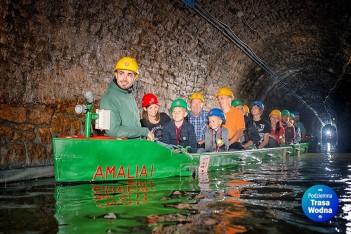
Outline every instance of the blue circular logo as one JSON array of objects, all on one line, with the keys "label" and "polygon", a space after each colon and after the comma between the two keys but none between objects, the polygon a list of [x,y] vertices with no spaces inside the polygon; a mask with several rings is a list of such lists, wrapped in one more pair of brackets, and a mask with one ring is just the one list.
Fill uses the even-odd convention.
[{"label": "blue circular logo", "polygon": [[302,201],[302,207],[304,212],[307,217],[314,221],[318,222],[322,222],[330,220],[336,213],[338,209],[338,198],[334,190],[327,186],[323,185],[315,185],[306,190],[303,196]]}]

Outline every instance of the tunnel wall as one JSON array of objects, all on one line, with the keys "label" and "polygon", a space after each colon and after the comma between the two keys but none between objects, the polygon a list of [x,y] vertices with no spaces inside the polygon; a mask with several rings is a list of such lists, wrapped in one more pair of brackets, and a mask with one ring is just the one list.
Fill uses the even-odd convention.
[{"label": "tunnel wall", "polygon": [[[48,164],[52,163],[52,153],[51,138],[62,135],[83,134],[83,117],[74,113],[74,105],[83,103],[83,94],[90,89],[96,95],[95,108],[98,107],[99,100],[113,76],[112,72],[116,61],[123,56],[131,56],[136,58],[140,66],[140,76],[138,80],[136,98],[139,104],[144,93],[153,92],[159,97],[161,110],[167,112],[172,101],[178,97],[186,99],[195,91],[203,92],[205,99],[205,109],[216,107],[215,93],[220,87],[227,86],[232,88],[236,97],[242,99],[246,104],[259,98],[266,102],[267,111],[276,107],[300,107],[278,101],[263,92],[275,81],[237,47],[198,14],[180,1],[97,1],[74,1],[70,0],[58,1],[24,1],[3,1],[0,6],[0,13],[3,19],[0,23],[1,62],[0,119],[1,168]],[[280,40],[274,36],[286,31],[297,19],[287,17],[285,21],[276,21],[283,8],[285,14],[293,14],[293,6],[272,8],[274,3],[256,3],[256,8],[251,8],[253,1],[229,8],[224,4],[209,4],[204,6],[234,29],[237,34],[250,45],[252,49],[265,59],[271,58],[269,52],[273,42]],[[287,73],[275,55],[267,63],[282,74]],[[305,111],[301,119],[315,119],[312,113]],[[260,27],[262,33],[259,38],[256,33]],[[281,28],[275,27],[278,22],[285,27]]]}]

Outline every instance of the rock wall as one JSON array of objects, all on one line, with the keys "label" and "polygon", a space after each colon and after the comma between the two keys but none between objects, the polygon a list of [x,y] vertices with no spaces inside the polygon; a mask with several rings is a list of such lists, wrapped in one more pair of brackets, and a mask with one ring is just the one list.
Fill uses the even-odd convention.
[{"label": "rock wall", "polygon": [[[1,83],[0,101],[1,105],[0,121],[1,137],[1,167],[14,167],[52,163],[52,154],[51,139],[60,135],[83,134],[82,117],[74,113],[74,106],[83,102],[83,94],[91,89],[96,95],[95,107],[98,107],[98,101],[113,77],[113,69],[117,60],[126,55],[135,57],[140,65],[140,78],[137,84],[138,90],[136,96],[138,103],[146,92],[153,92],[159,97],[162,110],[167,112],[173,99],[180,97],[187,99],[194,91],[201,91],[205,96],[207,109],[216,105],[214,95],[219,86],[230,86],[235,88],[239,78],[239,73],[251,62],[204,20],[190,12],[182,3],[169,1],[95,1],[6,1],[1,4],[0,12],[4,19],[1,23],[1,76],[5,78]],[[189,20],[189,15],[195,20]],[[237,64],[235,70],[232,64]]]},{"label": "rock wall", "polygon": [[[167,112],[173,100],[178,97],[187,99],[194,91],[202,92],[206,100],[205,109],[216,107],[215,93],[221,86],[230,86],[236,96],[248,103],[256,99],[269,97],[264,91],[271,88],[270,84],[275,82],[257,65],[207,21],[180,1],[132,0],[107,1],[91,0],[65,0],[61,1],[47,0],[29,0],[15,1],[5,0],[0,5],[0,14],[2,18],[0,22],[0,74],[2,78],[0,86],[0,124],[1,168],[28,166],[52,163],[51,139],[60,135],[83,134],[83,117],[74,113],[74,105],[84,103],[83,94],[90,89],[96,95],[95,108],[98,107],[99,100],[113,76],[113,69],[117,60],[123,56],[134,56],[139,63],[141,76],[138,80],[136,97],[138,104],[145,93],[152,92],[159,97],[161,110]],[[269,65],[278,71],[290,71],[280,62],[279,55],[271,56],[271,52],[278,49],[273,46],[280,42],[273,34],[286,35],[289,28],[296,30],[300,22],[291,16],[295,14],[294,7],[290,5],[249,1],[240,4],[232,1],[221,1],[211,2],[203,1],[210,12],[225,22],[264,59],[271,59]],[[302,41],[318,45],[318,41],[295,36],[291,41],[296,41],[296,47],[300,46]],[[297,4],[297,12],[307,14],[301,4]],[[305,30],[309,29],[310,21],[300,26]],[[292,44],[282,43],[281,47],[287,49]],[[271,107],[284,107],[275,101]],[[288,108],[293,106],[289,100],[285,104]],[[296,59],[298,66],[302,59]],[[311,4],[309,0],[310,7],[319,4]],[[285,20],[280,19],[284,14]],[[281,27],[277,27],[277,21]]]}]

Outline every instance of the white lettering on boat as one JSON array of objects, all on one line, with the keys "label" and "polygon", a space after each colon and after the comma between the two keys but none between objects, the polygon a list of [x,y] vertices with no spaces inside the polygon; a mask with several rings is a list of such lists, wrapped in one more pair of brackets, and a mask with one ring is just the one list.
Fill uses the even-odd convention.
[{"label": "white lettering on boat", "polygon": [[[106,180],[123,178],[124,179],[150,178],[153,177],[154,169],[154,164],[152,164],[148,169],[146,165],[135,165],[135,169],[129,165],[127,166],[120,165],[119,168],[114,165],[112,167],[108,166],[102,167],[104,166],[98,165],[92,179],[93,181],[97,179],[100,180]],[[118,168],[118,172],[117,170],[116,168]]]}]

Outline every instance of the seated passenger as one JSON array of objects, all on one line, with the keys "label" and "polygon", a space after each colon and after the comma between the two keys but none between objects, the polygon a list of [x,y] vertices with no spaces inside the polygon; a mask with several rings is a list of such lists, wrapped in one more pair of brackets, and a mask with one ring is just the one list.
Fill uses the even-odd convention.
[{"label": "seated passenger", "polygon": [[243,134],[244,134],[241,140],[242,145],[244,149],[250,148],[254,148],[259,144],[260,138],[257,128],[254,125],[253,119],[246,114],[245,115],[246,110],[245,106],[248,108],[246,105],[244,106],[243,102],[237,99],[232,101],[231,105],[237,109],[238,109],[243,113],[245,122],[245,129]]},{"label": "seated passenger", "polygon": [[281,119],[281,113],[279,110],[275,109],[271,111],[269,115],[270,119],[271,129],[269,136],[269,140],[268,147],[271,148],[278,147],[285,143],[285,131],[280,121]]},{"label": "seated passenger", "polygon": [[290,113],[290,121],[293,126],[294,126],[295,130],[295,135],[293,143],[297,144],[298,143],[301,141],[301,131],[297,124],[295,120],[296,120],[296,118],[294,114],[292,113]]},{"label": "seated passenger", "polygon": [[226,123],[223,125],[228,129],[229,133],[229,149],[237,150],[238,149],[242,149],[242,146],[240,142],[240,138],[243,136],[243,132],[245,128],[245,123],[243,115],[240,111],[230,105],[234,97],[233,93],[230,88],[224,87],[220,89],[219,89],[216,95],[216,97],[220,107],[224,113],[226,118]]},{"label": "seated passenger", "polygon": [[287,110],[285,109],[281,111],[281,123],[284,128],[288,125],[289,120],[290,116],[290,112]]},{"label": "seated passenger", "polygon": [[290,120],[290,113],[288,110],[284,110],[280,113],[282,114],[282,118],[281,122],[283,127],[284,127],[285,135],[285,144],[293,144],[296,136],[295,128]]},{"label": "seated passenger", "polygon": [[260,118],[264,110],[264,106],[261,101],[256,101],[252,103],[251,104],[251,113],[253,117],[254,123],[259,133],[260,137],[260,141],[258,147],[260,149],[264,148],[267,146],[269,139],[270,128],[270,124],[266,121]]},{"label": "seated passenger", "polygon": [[295,116],[295,122],[296,122],[298,127],[300,128],[301,134],[301,141],[307,140],[306,139],[306,129],[304,125],[300,120],[300,113],[298,111],[294,111],[292,112]]},{"label": "seated passenger", "polygon": [[228,133],[229,135],[228,129],[222,126],[226,121],[223,111],[217,108],[213,108],[208,114],[209,129],[206,130],[205,135],[205,149],[207,152],[220,151],[228,151],[229,146],[228,145]]},{"label": "seated passenger", "polygon": [[204,138],[205,136],[205,132],[207,128],[207,111],[203,110],[204,100],[203,96],[200,92],[195,92],[190,96],[189,101],[190,112],[188,118],[189,123],[190,123],[194,126],[197,140],[197,152],[200,153],[205,151],[205,142]]},{"label": "seated passenger", "polygon": [[179,145],[188,148],[188,152],[193,153],[197,153],[197,144],[194,126],[188,122],[184,120],[187,115],[187,103],[183,99],[177,98],[179,99],[174,100],[172,104],[170,109],[170,113],[172,117],[172,121],[168,122],[164,125],[162,142],[171,145]]},{"label": "seated passenger", "polygon": [[163,128],[164,124],[170,121],[171,119],[166,113],[162,112],[160,114],[159,108],[158,101],[157,97],[153,94],[152,93],[148,93],[143,96],[142,101],[142,106],[143,110],[142,115],[142,119],[140,120],[142,128],[143,127],[147,127],[150,131],[154,133],[155,140],[160,140],[161,142],[163,135]]}]

